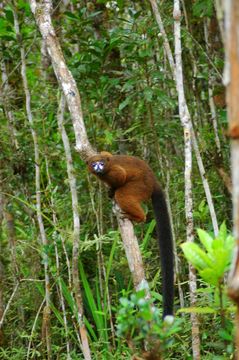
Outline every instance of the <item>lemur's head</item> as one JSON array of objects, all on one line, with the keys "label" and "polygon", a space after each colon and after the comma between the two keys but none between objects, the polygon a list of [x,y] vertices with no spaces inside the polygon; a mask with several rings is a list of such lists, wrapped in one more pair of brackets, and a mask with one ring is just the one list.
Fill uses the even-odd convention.
[{"label": "lemur's head", "polygon": [[109,165],[111,154],[103,153],[100,154],[91,157],[87,160],[88,170],[92,173],[98,175],[102,175],[108,172]]}]

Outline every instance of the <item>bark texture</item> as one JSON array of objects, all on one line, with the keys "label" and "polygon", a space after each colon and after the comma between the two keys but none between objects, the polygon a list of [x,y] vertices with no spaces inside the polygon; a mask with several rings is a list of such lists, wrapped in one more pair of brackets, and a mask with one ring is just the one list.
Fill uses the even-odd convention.
[{"label": "bark texture", "polygon": [[34,0],[30,0],[30,5],[43,39],[46,45],[47,50],[50,57],[55,74],[59,84],[61,86],[66,99],[71,116],[75,134],[76,144],[76,150],[80,152],[82,159],[85,159],[95,153],[89,143],[83,119],[80,95],[75,81],[66,64],[59,41],[55,33],[51,20],[52,4],[52,0],[45,0],[41,2],[37,2]]},{"label": "bark texture", "polygon": [[[181,48],[181,27],[180,23],[181,13],[179,0],[174,0],[174,10],[173,14],[174,20],[175,55],[175,75],[178,95],[179,111],[180,118],[184,131],[185,161],[185,208],[187,241],[192,242],[194,241],[194,236],[193,209],[192,186],[192,141],[195,141],[195,136],[192,129],[190,116],[186,102],[184,91],[182,63]],[[192,332],[192,344],[193,360],[200,360],[200,346],[199,325],[198,316],[195,312],[191,314]],[[189,278],[190,300],[191,306],[196,306],[196,293],[197,287],[195,270],[190,264],[189,269]]]}]

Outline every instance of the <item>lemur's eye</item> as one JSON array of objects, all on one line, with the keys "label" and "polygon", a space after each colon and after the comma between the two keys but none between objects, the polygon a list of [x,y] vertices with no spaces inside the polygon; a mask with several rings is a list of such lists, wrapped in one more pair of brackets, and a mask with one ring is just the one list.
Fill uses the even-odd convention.
[{"label": "lemur's eye", "polygon": [[102,166],[104,166],[104,162],[101,161],[99,164]]}]

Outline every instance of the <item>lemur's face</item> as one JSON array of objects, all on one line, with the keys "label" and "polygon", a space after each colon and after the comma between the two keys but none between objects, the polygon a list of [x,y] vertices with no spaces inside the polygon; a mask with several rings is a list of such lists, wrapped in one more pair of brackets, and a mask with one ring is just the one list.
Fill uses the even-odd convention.
[{"label": "lemur's face", "polygon": [[98,161],[92,162],[91,165],[92,169],[94,169],[94,172],[97,173],[103,173],[104,171],[105,165],[104,161],[100,160]]},{"label": "lemur's face", "polygon": [[101,156],[95,155],[97,156],[94,156],[88,160],[88,165],[89,171],[93,173],[98,175],[103,174],[105,174],[107,171],[108,166],[109,158]]}]

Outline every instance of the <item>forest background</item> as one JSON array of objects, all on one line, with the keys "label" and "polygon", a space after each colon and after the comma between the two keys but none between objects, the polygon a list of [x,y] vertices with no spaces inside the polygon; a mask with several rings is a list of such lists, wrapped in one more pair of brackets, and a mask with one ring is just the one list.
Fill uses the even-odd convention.
[{"label": "forest background", "polygon": [[[175,243],[176,295],[175,303],[176,317],[174,324],[162,323],[161,277],[155,227],[151,206],[146,203],[147,223],[133,227],[138,238],[152,298],[158,310],[152,315],[150,300],[146,299],[143,292],[134,293],[130,272],[107,189],[88,174],[84,160],[75,150],[76,127],[72,121],[59,85],[60,79],[54,73],[52,63],[53,54],[48,55],[49,46],[42,39],[30,7],[35,1],[2,1],[0,8],[1,73],[0,142],[0,248],[0,359],[120,359],[141,358],[156,359],[233,359],[233,320],[234,306],[228,299],[224,288],[223,273],[229,269],[233,241],[229,231],[232,227],[231,182],[229,164],[230,150],[227,128],[225,89],[222,83],[225,53],[223,42],[225,36],[220,15],[221,8],[211,0],[181,1],[181,35],[184,94],[194,132],[192,140],[191,196],[192,218],[185,216],[185,124],[180,113],[179,89],[173,66],[180,73],[175,52],[175,63],[170,63],[168,47],[174,53],[176,34],[174,23],[178,20],[174,13],[175,3],[163,0],[155,11],[155,1],[54,1],[51,17],[67,66],[76,82],[81,98],[82,111],[89,141],[94,149],[138,156],[150,163],[165,192],[170,212]],[[202,245],[182,249],[182,245],[189,237]],[[194,270],[185,258],[184,254],[199,271],[198,280]],[[193,231],[185,233],[190,220]]]}]

